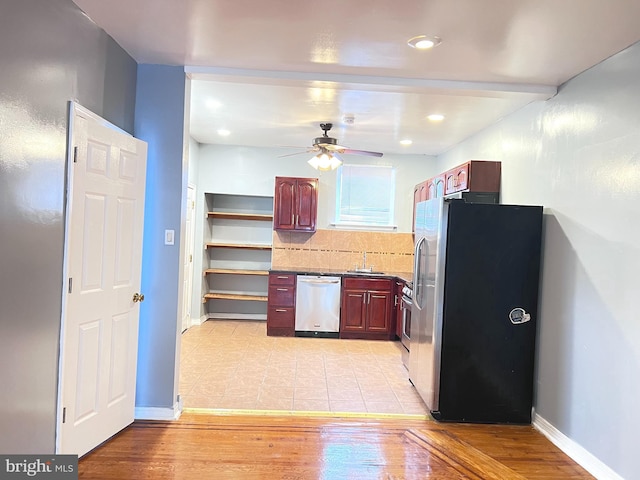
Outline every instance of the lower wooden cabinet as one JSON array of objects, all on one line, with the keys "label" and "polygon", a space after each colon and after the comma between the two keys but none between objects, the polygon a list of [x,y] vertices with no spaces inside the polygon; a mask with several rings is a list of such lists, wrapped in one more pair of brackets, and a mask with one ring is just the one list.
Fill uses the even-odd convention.
[{"label": "lower wooden cabinet", "polygon": [[393,339],[396,331],[392,327],[393,303],[394,294],[392,280],[388,279],[353,277],[345,277],[343,281],[342,290],[340,333],[340,338],[381,339]]},{"label": "lower wooden cabinet", "polygon": [[267,314],[267,336],[295,336],[295,310],[296,288],[296,275],[289,273],[285,274],[277,273],[270,273],[269,278]]}]

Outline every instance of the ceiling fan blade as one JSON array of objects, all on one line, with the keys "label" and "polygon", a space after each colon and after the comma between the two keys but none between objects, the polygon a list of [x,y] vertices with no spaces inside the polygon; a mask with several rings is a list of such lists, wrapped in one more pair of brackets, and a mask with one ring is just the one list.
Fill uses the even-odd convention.
[{"label": "ceiling fan blade", "polygon": [[350,149],[346,148],[343,148],[339,150],[336,150],[340,153],[345,154],[360,155],[367,156],[382,157],[384,153],[359,150]]},{"label": "ceiling fan blade", "polygon": [[289,154],[280,155],[276,158],[290,157],[289,156],[301,155],[302,154],[314,152],[314,150],[304,150],[306,151],[297,152]]}]

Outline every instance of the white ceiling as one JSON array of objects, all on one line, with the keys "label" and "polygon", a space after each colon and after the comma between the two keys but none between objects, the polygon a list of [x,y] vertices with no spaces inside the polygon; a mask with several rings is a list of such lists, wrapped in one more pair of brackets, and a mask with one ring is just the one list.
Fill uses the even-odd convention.
[{"label": "white ceiling", "polygon": [[[261,146],[309,146],[321,133],[319,123],[334,122],[331,135],[350,148],[388,153],[438,154],[528,103],[552,97],[560,84],[640,39],[640,2],[636,0],[327,0],[323,1],[291,0],[73,0],[94,21],[108,33],[139,63],[183,65],[192,79],[191,135],[201,143]],[[407,47],[408,38],[421,34],[441,36],[442,43],[430,51],[420,51]],[[437,124],[426,120],[427,113],[444,113],[445,120]],[[341,123],[346,114],[356,118],[352,126]],[[217,135],[219,127],[231,130],[227,138]],[[398,144],[404,137],[414,140],[408,148]]]}]

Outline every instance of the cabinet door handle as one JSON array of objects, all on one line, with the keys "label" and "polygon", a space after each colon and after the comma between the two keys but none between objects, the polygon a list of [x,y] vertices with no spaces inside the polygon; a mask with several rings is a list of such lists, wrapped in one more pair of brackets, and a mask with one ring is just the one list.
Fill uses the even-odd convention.
[{"label": "cabinet door handle", "polygon": [[274,311],[278,312],[283,313],[287,311],[286,309],[277,309]]},{"label": "cabinet door handle", "polygon": [[277,276],[278,279],[288,279],[291,277],[287,276]]},{"label": "cabinet door handle", "polygon": [[286,288],[277,288],[277,291],[285,291],[285,292],[289,290]]}]

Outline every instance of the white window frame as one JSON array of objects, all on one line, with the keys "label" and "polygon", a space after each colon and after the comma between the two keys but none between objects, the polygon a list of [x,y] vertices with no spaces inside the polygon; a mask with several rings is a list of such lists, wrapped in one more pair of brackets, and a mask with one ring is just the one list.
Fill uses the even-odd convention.
[{"label": "white window frame", "polygon": [[[335,223],[333,224],[336,228],[389,231],[398,229],[394,223],[395,217],[395,211],[396,169],[391,166],[371,165],[350,164],[340,166],[337,171],[336,182],[336,192]],[[349,169],[386,169],[389,173],[389,179],[390,183],[388,203],[389,213],[388,220],[386,224],[368,221],[367,217],[359,219],[349,218],[345,219],[342,215],[343,189],[343,174],[345,167]],[[374,191],[371,195],[375,195]]]}]

